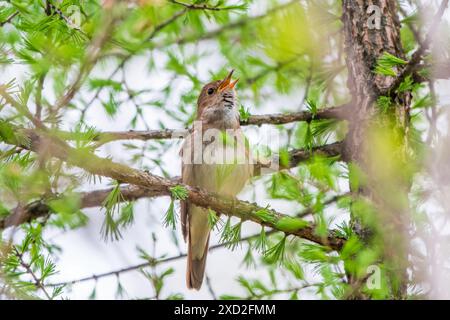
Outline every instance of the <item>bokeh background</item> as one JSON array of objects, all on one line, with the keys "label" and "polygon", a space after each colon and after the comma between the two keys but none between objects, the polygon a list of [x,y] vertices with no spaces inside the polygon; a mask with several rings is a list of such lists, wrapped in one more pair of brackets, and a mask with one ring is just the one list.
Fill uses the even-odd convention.
[{"label": "bokeh background", "polygon": [[[242,109],[254,114],[293,112],[340,105],[348,101],[347,77],[342,42],[339,1],[281,1],[230,1],[210,1],[231,10],[188,10],[172,23],[147,40],[154,28],[184,9],[183,5],[162,1],[140,1],[127,3],[129,14],[118,26],[114,34],[115,43],[109,46],[85,80],[79,91],[59,119],[60,129],[71,131],[80,126],[102,131],[146,130],[163,128],[182,129],[189,127],[195,113],[196,99],[202,86],[209,81],[224,77],[230,69],[235,69],[235,76],[240,78],[237,88]],[[104,239],[101,232],[105,214],[102,208],[82,209],[87,221],[70,228],[68,223],[62,228],[56,226],[59,218],[51,218],[43,234],[45,240],[58,248],[52,256],[58,271],[48,283],[63,283],[108,272],[113,274],[66,285],[61,296],[73,299],[127,299],[155,297],[154,285],[139,268],[122,273],[121,269],[146,263],[141,256],[143,251],[157,259],[175,257],[186,252],[179,224],[175,231],[165,226],[163,220],[170,203],[169,197],[152,198],[133,202],[134,222],[121,230],[122,238],[114,241]],[[278,287],[287,288],[301,283],[291,272],[276,266],[270,266],[261,261],[261,254],[250,248],[247,242],[243,242],[233,249],[223,247],[209,252],[206,273],[207,279],[200,291],[188,291],[185,285],[185,257],[142,269],[149,274],[168,272],[159,298],[213,299],[225,295],[246,297],[246,283],[238,279],[258,280],[270,287],[275,273]],[[442,178],[449,164],[448,124],[449,116],[445,108],[450,104],[449,81],[438,81],[435,88],[439,104],[443,106],[430,146],[429,167],[433,173],[418,179],[418,185],[431,190],[431,196],[422,201],[420,210],[438,224],[441,236],[428,227],[421,231],[435,252],[430,264],[442,271],[433,274],[432,282],[443,288],[436,297],[445,297],[449,282],[445,261],[438,260],[448,251],[446,242],[439,239],[448,239],[448,179]],[[181,140],[111,142],[98,149],[96,154],[155,174],[173,177],[180,175],[181,165],[179,154]],[[305,147],[310,128],[304,123],[294,123],[282,126],[264,125],[258,127],[246,126],[244,130],[254,150]],[[34,77],[40,64],[60,63],[58,58],[64,59],[64,52],[53,40],[45,38],[45,28],[63,28],[49,24],[36,31],[35,45],[48,46],[48,56],[32,63],[23,58],[14,64],[1,64],[0,82],[22,84]],[[296,213],[307,207],[305,202],[288,200],[273,194],[273,178],[269,175],[251,181],[239,197],[286,213]],[[43,89],[44,104],[51,105],[57,98],[61,85],[76,75],[77,69],[75,64],[62,66],[46,77]],[[76,41],[77,33],[88,33],[99,26],[87,16],[102,4],[96,1],[54,1],[65,13],[69,6],[80,6],[83,10],[80,29],[63,30],[69,35],[67,42]],[[348,193],[345,166],[337,163],[332,165],[333,181],[324,191],[328,196]],[[348,213],[336,203],[321,209],[321,216],[332,228],[349,220]],[[347,129],[345,124],[335,123],[322,128],[318,140],[329,143],[340,140]],[[404,16],[414,15],[418,3],[425,13],[434,13],[438,1],[400,1]],[[312,287],[301,291],[301,299],[334,298],[330,291]],[[324,274],[316,271],[314,266],[305,264],[301,275],[307,283],[322,281]],[[111,180],[84,181],[75,190],[88,191],[111,186]],[[242,237],[260,233],[260,226],[247,221],[242,228]],[[12,34],[20,38],[20,32],[14,33],[15,24],[5,24],[0,32],[3,40]],[[445,49],[449,17],[447,13],[442,33],[436,37]],[[295,174],[305,177],[311,177],[311,168],[307,166],[296,169]],[[425,140],[430,126],[424,116],[419,125]],[[213,233],[210,245],[220,244],[220,231]],[[293,292],[280,292],[270,298],[290,298]],[[313,194],[318,187],[305,182],[305,188]],[[429,17],[416,17],[418,25],[426,24]],[[256,264],[248,265],[248,254],[252,254]],[[18,242],[24,232],[15,231],[14,237]],[[2,239],[7,239],[13,230],[2,232]],[[71,172],[81,177],[79,169],[71,168]],[[417,247],[426,251],[427,246],[420,242]],[[1,111],[3,116],[10,111],[6,108]],[[3,8],[11,8],[10,4],[2,3]],[[30,8],[40,1],[30,1]],[[19,39],[16,47],[25,46]],[[65,24],[59,19],[55,24]],[[126,63],[120,66],[125,57]]]}]

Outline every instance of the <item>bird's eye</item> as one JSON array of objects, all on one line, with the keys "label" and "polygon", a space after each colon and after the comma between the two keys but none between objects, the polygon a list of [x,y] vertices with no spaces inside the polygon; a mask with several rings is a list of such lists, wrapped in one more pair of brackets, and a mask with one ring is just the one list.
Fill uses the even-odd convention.
[{"label": "bird's eye", "polygon": [[214,92],[214,88],[209,88],[207,92],[209,94],[207,95],[212,95]]}]

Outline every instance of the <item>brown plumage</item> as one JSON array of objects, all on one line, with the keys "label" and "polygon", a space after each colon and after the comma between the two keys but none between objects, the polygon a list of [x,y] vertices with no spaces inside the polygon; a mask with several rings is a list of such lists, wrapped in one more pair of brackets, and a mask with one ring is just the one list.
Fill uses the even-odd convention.
[{"label": "brown plumage", "polygon": [[[253,170],[252,161],[245,138],[240,128],[239,113],[237,109],[235,86],[237,80],[231,82],[232,70],[224,80],[211,82],[203,87],[197,103],[197,119],[193,131],[186,139],[182,148],[182,181],[186,184],[203,188],[209,191],[228,196],[235,196],[241,191],[248,179],[252,176]],[[188,288],[200,289],[204,276],[210,233],[210,227],[208,221],[208,210],[194,205],[186,201],[181,201],[181,218],[183,235],[188,244],[188,256],[186,284]]]}]

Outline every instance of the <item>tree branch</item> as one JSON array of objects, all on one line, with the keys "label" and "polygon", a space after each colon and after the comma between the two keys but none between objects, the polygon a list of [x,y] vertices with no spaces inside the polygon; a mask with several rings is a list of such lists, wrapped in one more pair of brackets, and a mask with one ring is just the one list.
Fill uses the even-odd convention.
[{"label": "tree branch", "polygon": [[299,2],[298,0],[294,0],[274,7],[263,14],[251,17],[247,17],[225,25],[220,28],[206,32],[202,34],[192,34],[176,40],[164,43],[159,43],[151,48],[159,49],[167,47],[173,45],[183,45],[194,42],[213,39],[224,32],[230,30],[238,28],[248,24],[251,22],[257,21],[266,17],[278,11],[285,9],[294,4]]},{"label": "tree branch", "polygon": [[236,8],[234,7],[223,7],[213,6],[209,6],[205,4],[193,4],[185,3],[180,1],[174,0],[169,0],[170,3],[182,6],[191,10],[198,10],[217,11],[232,10]]},{"label": "tree branch", "polygon": [[[246,120],[241,121],[241,126],[254,125],[258,125],[259,126],[265,124],[280,125],[294,122],[305,121],[309,122],[314,120],[335,119],[347,119],[350,108],[350,104],[345,104],[340,106],[320,109],[315,113],[308,111],[293,112],[293,113],[257,115],[252,115]],[[180,139],[185,137],[188,133],[188,129],[161,129],[163,130],[127,131],[115,131],[99,133],[94,139],[98,142],[97,146],[99,146],[110,142],[122,140],[140,140],[144,141],[156,139]],[[61,138],[69,140],[76,138],[74,133],[59,131],[58,134]]]},{"label": "tree branch", "polygon": [[[166,258],[160,259],[155,259],[138,264],[115,270],[81,278],[79,279],[72,280],[58,283],[48,284],[45,286],[59,286],[78,283],[93,280],[97,280],[101,278],[110,276],[114,275],[116,276],[122,273],[133,271],[143,268],[157,265],[174,261],[185,258],[188,255],[184,253],[178,255]],[[340,199],[351,195],[347,192],[346,194],[338,195],[331,198],[322,203],[326,206],[334,203]],[[222,248],[226,247],[231,244],[229,242],[225,242],[210,246],[207,251],[213,251]],[[239,243],[247,242],[260,237],[259,231],[258,233],[239,239]],[[311,207],[307,208],[296,215],[296,217],[305,217],[305,216],[313,213],[314,209]],[[277,231],[272,229],[266,232],[267,236],[275,233]],[[108,189],[109,191],[113,189]]]},{"label": "tree branch", "polygon": [[241,125],[260,125],[267,124],[278,125],[302,121],[308,121],[330,119],[348,119],[348,113],[350,108],[350,104],[345,104],[340,106],[320,109],[315,113],[308,111],[303,111],[290,113],[280,114],[253,115],[246,121],[241,121]]},{"label": "tree branch", "polygon": [[[173,23],[181,17],[187,12],[188,12],[188,8],[185,8],[173,14],[174,15],[163,21],[159,24],[155,26],[153,30],[143,43],[147,42],[151,40],[161,31],[168,26]],[[131,52],[126,55],[118,65],[109,76],[108,78],[111,79],[119,72],[119,70],[125,66],[126,62],[130,60],[134,56],[135,52]],[[87,111],[94,102],[100,95],[104,87],[99,87],[93,97],[89,101],[85,106],[82,111],[82,116],[83,118]]]},{"label": "tree branch", "polygon": [[[63,282],[57,283],[48,284],[45,286],[53,287],[84,282],[88,281],[95,280],[106,277],[120,274],[141,269],[147,267],[154,266],[182,259],[188,256],[185,252],[181,254],[177,255],[166,258],[160,259],[155,259],[138,264],[115,270],[81,278]],[[222,248],[226,247],[229,243],[221,243],[209,247],[207,251],[213,251]],[[255,238],[261,235],[259,233],[254,235],[253,235],[240,239],[241,243]]]},{"label": "tree branch", "polygon": [[48,293],[45,286],[42,282],[42,279],[38,277],[37,276],[33,270],[30,264],[25,262],[23,258],[23,254],[22,254],[16,249],[14,249],[14,253],[18,259],[19,263],[32,278],[34,282],[34,284],[36,288],[41,290],[44,294],[48,300],[52,300],[52,296]]},{"label": "tree branch", "polygon": [[271,169],[273,161],[274,162],[280,165],[279,166],[278,170],[290,169],[296,167],[300,163],[306,161],[310,159],[314,156],[333,157],[339,157],[342,153],[342,149],[345,142],[342,141],[337,142],[321,146],[314,147],[311,149],[294,149],[289,151],[289,162],[286,164],[281,163],[277,155],[272,158],[271,162],[266,164],[258,163],[255,167],[255,176],[261,175],[261,170],[267,168]]},{"label": "tree branch", "polygon": [[81,168],[94,175],[105,176],[120,182],[138,186],[157,192],[161,195],[171,196],[171,189],[177,186],[185,187],[190,202],[198,206],[211,209],[228,216],[234,216],[244,221],[251,221],[283,232],[287,235],[294,235],[328,247],[334,250],[340,250],[346,240],[336,236],[331,232],[327,237],[321,237],[316,234],[314,226],[312,225],[293,230],[280,225],[279,221],[291,218],[272,209],[259,207],[258,205],[230,197],[223,197],[192,186],[180,184],[174,181],[147,172],[134,169],[122,164],[116,163],[109,159],[99,157],[85,151],[72,148],[63,141],[43,133],[24,128],[23,132],[28,138],[27,144],[19,143],[13,138],[6,142],[40,153],[44,151],[47,155],[64,160],[67,164]]},{"label": "tree branch", "polygon": [[393,82],[390,87],[382,91],[381,94],[385,96],[394,94],[406,78],[414,73],[420,69],[421,63],[423,56],[429,49],[432,43],[433,38],[435,35],[440,24],[445,11],[448,6],[450,0],[443,0],[440,6],[438,11],[433,19],[433,22],[427,35],[423,42],[421,42],[419,49],[414,53],[408,63],[403,69]]},{"label": "tree branch", "polygon": [[[0,230],[30,222],[38,218],[50,215],[53,211],[47,203],[53,199],[47,199],[46,201],[42,200],[36,200],[21,208],[20,214],[18,214],[18,210],[12,210],[11,214],[4,218],[0,219]],[[121,187],[121,201],[134,201],[143,198],[157,197],[167,195],[159,189],[144,188],[128,185]],[[81,192],[76,196],[79,200],[79,209],[103,206],[102,205],[105,200],[113,189],[112,187],[104,189],[86,192]],[[175,177],[174,182],[178,182],[180,180]]]},{"label": "tree branch", "polygon": [[[20,210],[13,210],[10,215],[0,220],[0,230],[30,222],[40,217],[48,216],[52,211],[48,204],[50,198],[46,201],[42,200],[37,200],[30,203],[25,206],[21,206]],[[295,149],[290,151],[290,161],[288,166],[282,167],[279,169],[288,169],[297,166],[300,162],[308,160],[314,155],[318,155],[330,157],[339,156],[343,143],[338,141],[337,143],[316,147],[311,150]],[[158,187],[154,188],[144,188],[132,185],[121,186],[121,201],[132,201],[145,198],[164,196],[168,195]],[[78,198],[80,202],[80,209],[85,208],[97,207],[102,206],[105,200],[114,188],[105,189],[79,193]],[[260,176],[262,168],[270,167],[270,163],[265,165],[260,164],[256,165],[254,176]],[[170,180],[175,184],[179,184],[180,180],[177,176]],[[326,202],[326,204],[336,201],[339,198],[336,198]],[[303,214],[305,215],[311,213],[311,210]],[[277,157],[272,161],[278,161]]]},{"label": "tree branch", "polygon": [[6,24],[10,23],[14,18],[15,17],[19,14],[19,11],[17,11],[15,12],[8,17],[5,21],[0,22],[0,27],[2,27]]},{"label": "tree branch", "polygon": [[84,81],[99,59],[101,51],[106,43],[111,38],[113,30],[112,30],[117,20],[118,16],[109,7],[108,10],[104,15],[103,27],[102,28],[91,42],[87,49],[87,52],[83,62],[80,67],[72,83],[67,87],[65,92],[56,102],[53,112],[57,115],[62,108],[69,104],[75,95],[80,89]]}]

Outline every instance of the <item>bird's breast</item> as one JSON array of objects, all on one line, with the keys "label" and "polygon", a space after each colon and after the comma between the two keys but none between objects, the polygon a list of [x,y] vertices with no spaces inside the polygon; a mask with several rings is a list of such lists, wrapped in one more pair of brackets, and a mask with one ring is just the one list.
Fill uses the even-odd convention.
[{"label": "bird's breast", "polygon": [[196,186],[197,185],[206,189],[223,195],[236,196],[243,188],[248,180],[252,175],[252,167],[247,164],[217,164],[213,165],[207,165],[197,166],[195,169]]},{"label": "bird's breast", "polygon": [[[207,132],[194,132],[190,139],[186,140],[183,150],[183,155],[189,155],[186,159],[190,160],[193,159],[193,164],[189,167],[192,172],[192,184],[224,195],[234,196],[241,191],[247,181],[253,174],[253,159],[242,130],[238,129],[228,129],[226,130],[214,130],[209,133]],[[198,139],[196,144],[195,139]]]},{"label": "bird's breast", "polygon": [[231,129],[238,128],[240,124],[239,119],[239,114],[236,109],[232,106],[230,107],[226,105],[225,106],[221,106],[216,107],[212,107],[204,111],[202,119],[205,124],[209,126],[214,128],[223,130],[224,129]]}]

